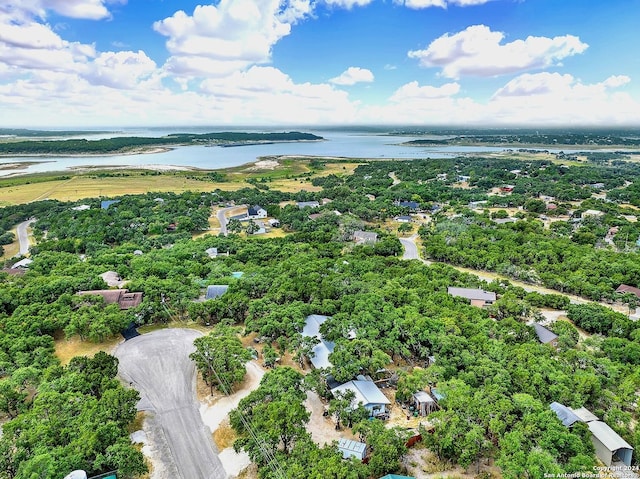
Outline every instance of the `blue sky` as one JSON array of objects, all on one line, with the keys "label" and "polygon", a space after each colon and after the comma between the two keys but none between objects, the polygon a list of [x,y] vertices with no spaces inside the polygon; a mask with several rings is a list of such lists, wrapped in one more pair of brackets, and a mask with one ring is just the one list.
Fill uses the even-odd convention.
[{"label": "blue sky", "polygon": [[111,127],[169,125],[304,126],[344,124],[498,126],[640,126],[640,27],[640,0],[288,0],[222,0],[212,3],[183,0],[6,0],[0,4],[0,127]]}]

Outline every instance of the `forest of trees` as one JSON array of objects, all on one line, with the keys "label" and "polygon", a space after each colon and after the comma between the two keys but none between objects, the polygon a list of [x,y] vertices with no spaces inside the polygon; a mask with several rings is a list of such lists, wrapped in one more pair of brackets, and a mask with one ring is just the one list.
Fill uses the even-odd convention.
[{"label": "forest of trees", "polygon": [[[123,196],[103,210],[99,198],[75,202],[43,201],[0,209],[0,236],[24,219],[35,218],[34,234],[38,242],[31,252],[32,263],[25,275],[0,274],[0,416],[5,420],[0,445],[0,479],[60,478],[71,469],[83,468],[93,474],[116,469],[122,478],[134,478],[146,469],[142,456],[129,442],[127,427],[135,415],[136,392],[125,388],[114,378],[118,360],[106,354],[75,359],[63,367],[54,354],[55,338],[75,336],[99,343],[131,324],[167,323],[178,318],[211,328],[211,333],[198,340],[192,357],[210,388],[228,392],[244,378],[243,364],[251,357],[237,336],[254,333],[280,356],[289,353],[303,364],[311,343],[300,335],[307,314],[329,315],[320,332],[335,345],[330,373],[341,382],[363,373],[378,379],[388,369],[398,374],[397,400],[406,400],[414,390],[436,385],[444,395],[440,410],[428,418],[434,429],[424,433],[425,445],[443,462],[476,470],[488,459],[500,467],[504,478],[538,477],[551,473],[591,471],[596,461],[586,427],[564,428],[549,407],[552,401],[592,410],[634,447],[640,448],[636,399],[640,386],[640,327],[627,316],[597,304],[572,305],[562,292],[573,292],[590,299],[614,301],[614,289],[622,282],[636,286],[640,283],[636,223],[628,218],[635,211],[621,201],[593,197],[592,183],[603,182],[612,198],[624,194],[624,202],[638,200],[640,170],[634,164],[566,167],[547,162],[462,158],[403,162],[378,161],[360,165],[352,175],[326,175],[307,180],[322,191],[281,192],[264,187],[206,193],[157,193]],[[331,398],[318,372],[275,366],[230,416],[239,438],[234,447],[245,450],[260,467],[261,478],[369,478],[403,470],[405,432],[363,418],[345,406],[344,398]],[[334,446],[315,446],[304,427],[310,417],[302,402],[310,389],[326,400],[333,417],[373,446],[368,465],[343,461]],[[261,205],[281,222],[284,236],[264,239],[243,235],[191,237],[207,229],[212,206],[229,203]],[[420,229],[425,256],[437,261],[430,265],[401,259],[403,250],[389,219],[405,213],[430,218]],[[76,295],[77,291],[106,288],[100,274],[114,270],[145,298],[138,307],[123,311],[96,298]],[[566,310],[569,319],[549,326],[560,336],[558,350],[540,344],[529,322],[541,307]],[[502,280],[487,284],[445,263],[489,270],[557,290],[558,294],[531,293]],[[557,217],[546,227],[534,198],[566,189],[574,221]],[[446,293],[448,286],[479,287],[498,293],[498,302],[484,310]],[[469,209],[470,201],[487,201],[493,208],[519,208],[517,222],[496,225],[489,211]],[[351,240],[354,230],[376,230],[380,239],[373,245],[357,245]],[[229,285],[228,292],[214,300],[196,301],[208,284]],[[317,217],[291,203],[327,198],[332,201],[313,210]],[[489,194],[507,182],[517,186],[510,195]],[[582,218],[578,212],[596,208],[603,212],[600,217]],[[471,176],[469,187],[459,188],[457,174]],[[611,245],[603,240],[613,226],[619,230]],[[421,212],[411,211],[399,201],[416,201]],[[205,251],[213,246],[226,255],[210,258]],[[389,172],[401,181],[395,186]],[[72,209],[85,203],[90,209]]]},{"label": "forest of trees", "polygon": [[221,132],[217,133],[195,134],[186,133],[169,135],[161,137],[115,137],[96,140],[78,139],[54,140],[31,140],[4,142],[0,142],[0,155],[12,155],[41,154],[56,155],[79,154],[99,154],[123,152],[136,148],[152,146],[171,146],[210,143],[223,145],[229,143],[256,142],[314,141],[322,140],[321,137],[308,133],[295,132],[269,133]]}]

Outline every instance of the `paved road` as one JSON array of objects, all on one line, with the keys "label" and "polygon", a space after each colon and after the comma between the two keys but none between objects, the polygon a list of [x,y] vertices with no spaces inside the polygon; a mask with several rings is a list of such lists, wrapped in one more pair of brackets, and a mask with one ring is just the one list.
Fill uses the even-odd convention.
[{"label": "paved road", "polygon": [[[403,254],[403,258],[408,260],[415,259],[419,260],[421,259],[419,255],[417,246],[416,241],[417,235],[415,234],[407,238],[399,238],[404,250]],[[423,260],[424,263],[429,263]]]},{"label": "paved road", "polygon": [[220,226],[220,232],[223,236],[227,236],[228,232],[227,231],[227,225],[228,221],[226,217],[226,213],[236,208],[238,208],[238,206],[232,206],[234,207],[229,207],[220,209],[217,213],[217,218],[219,222]]},{"label": "paved road", "polygon": [[32,218],[19,224],[17,227],[17,235],[19,243],[19,251],[18,256],[23,256],[27,254],[30,246],[29,242],[27,229],[36,220]]},{"label": "paved road", "polygon": [[194,349],[192,341],[202,333],[187,329],[165,329],[142,335],[120,344],[113,353],[119,360],[119,375],[139,391],[142,397],[138,409],[150,411],[149,420],[153,422],[150,439],[163,451],[162,455],[166,468],[172,472],[171,477],[177,479],[226,479],[227,475],[219,458],[210,431],[203,423],[199,411],[199,405],[195,397],[195,364],[187,357]]}]

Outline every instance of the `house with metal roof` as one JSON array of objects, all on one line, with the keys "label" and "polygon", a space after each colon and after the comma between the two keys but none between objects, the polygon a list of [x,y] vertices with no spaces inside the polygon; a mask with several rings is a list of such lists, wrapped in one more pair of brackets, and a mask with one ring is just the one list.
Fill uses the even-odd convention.
[{"label": "house with metal roof", "polygon": [[320,206],[320,203],[317,201],[299,201],[301,202],[297,202],[297,208],[302,209],[307,207],[312,208],[316,208]]},{"label": "house with metal roof", "polygon": [[309,358],[310,361],[314,368],[319,369],[325,369],[333,366],[329,360],[329,355],[334,351],[335,345],[333,342],[325,340],[320,332],[320,326],[329,318],[328,316],[312,314],[306,317],[304,326],[302,331],[302,335],[308,337],[313,337],[317,338],[319,342],[312,348],[312,353]]},{"label": "house with metal roof", "polygon": [[471,305],[481,307],[492,304],[496,301],[496,292],[488,292],[481,289],[454,287],[447,287],[447,293],[455,297],[459,297],[470,300]]},{"label": "house with metal roof", "polygon": [[221,296],[226,293],[229,287],[228,285],[208,285],[205,297],[206,300],[215,299]]},{"label": "house with metal roof", "polygon": [[361,405],[369,411],[369,415],[373,417],[384,415],[388,413],[388,407],[391,403],[376,385],[373,381],[363,380],[352,380],[335,388],[331,389],[331,394],[344,393],[351,390],[354,394],[354,399],[352,403],[353,408],[358,406],[356,405]]},{"label": "house with metal roof", "polygon": [[377,233],[358,230],[353,233],[353,240],[358,244],[372,244],[377,242],[378,237]]},{"label": "house with metal roof", "polygon": [[555,348],[559,347],[558,346],[558,335],[553,332],[545,327],[538,323],[533,323],[532,325],[539,340],[543,344],[548,344]]},{"label": "house with metal roof", "polygon": [[552,402],[549,407],[555,412],[557,416],[565,427],[569,427],[577,422],[581,422],[583,420],[578,416],[576,415],[572,409],[560,403],[556,402]]},{"label": "house with metal roof", "polygon": [[263,208],[258,205],[253,205],[248,208],[247,213],[247,219],[262,218],[266,218],[267,216],[267,211]]}]

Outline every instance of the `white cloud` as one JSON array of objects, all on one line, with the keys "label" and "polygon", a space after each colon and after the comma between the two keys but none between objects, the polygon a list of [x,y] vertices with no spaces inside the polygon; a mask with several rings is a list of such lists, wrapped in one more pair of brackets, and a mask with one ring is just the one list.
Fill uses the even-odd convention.
[{"label": "white cloud", "polygon": [[408,101],[422,100],[451,97],[460,92],[460,85],[455,82],[445,84],[439,87],[429,86],[419,86],[418,81],[413,81],[402,86],[390,97],[390,101],[395,103],[399,102]]},{"label": "white cloud", "polygon": [[588,44],[581,42],[579,38],[571,35],[558,36],[553,38],[529,36],[525,39],[502,44],[505,36],[503,32],[495,32],[485,25],[475,25],[452,35],[446,34],[436,39],[424,50],[409,51],[408,56],[419,60],[421,67],[440,67],[443,76],[456,79],[462,76],[480,76],[487,77],[515,73],[558,65],[562,59],[586,51]]},{"label": "white cloud", "polygon": [[0,7],[0,12],[9,14],[21,20],[25,20],[27,18],[38,17],[42,19],[46,18],[48,11],[53,11],[60,15],[72,18],[98,20],[112,17],[106,5],[117,3],[126,3],[126,0],[19,0],[19,2],[6,4]]},{"label": "white cloud", "polygon": [[420,9],[434,7],[446,8],[450,5],[461,6],[461,7],[485,4],[494,0],[395,0],[395,3],[398,3],[412,9]]},{"label": "white cloud", "polygon": [[596,124],[609,123],[613,125],[640,122],[639,103],[626,93],[615,90],[629,82],[630,78],[623,76],[612,76],[599,83],[586,84],[568,74],[543,72],[535,74],[523,74],[513,79],[495,93],[488,104],[489,110],[495,112],[504,121],[537,123],[574,124]]},{"label": "white cloud", "polygon": [[369,70],[358,67],[350,67],[342,73],[340,75],[329,80],[329,82],[337,85],[348,86],[363,82],[374,82],[374,77],[373,73]]},{"label": "white cloud", "polygon": [[292,24],[310,14],[312,7],[309,0],[291,0],[283,5],[279,0],[222,0],[216,5],[200,5],[195,8],[191,16],[180,10],[172,16],[154,23],[154,30],[167,37],[166,46],[172,56],[167,63],[167,70],[176,75],[224,75],[238,69],[269,62],[273,45],[290,33]]},{"label": "white cloud", "polygon": [[142,51],[135,52],[127,51],[119,52],[103,52],[88,65],[88,71],[82,75],[92,84],[108,86],[114,88],[134,89],[141,81],[148,79],[155,73],[157,68],[155,63]]},{"label": "white cloud", "polygon": [[350,9],[354,7],[361,7],[370,4],[374,0],[323,0],[327,5],[341,8]]}]

